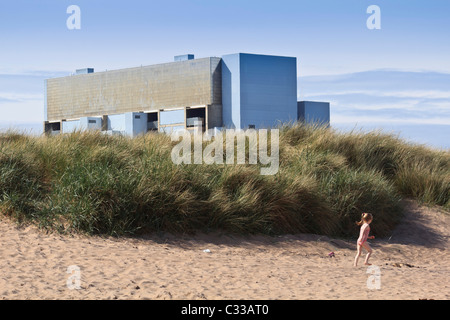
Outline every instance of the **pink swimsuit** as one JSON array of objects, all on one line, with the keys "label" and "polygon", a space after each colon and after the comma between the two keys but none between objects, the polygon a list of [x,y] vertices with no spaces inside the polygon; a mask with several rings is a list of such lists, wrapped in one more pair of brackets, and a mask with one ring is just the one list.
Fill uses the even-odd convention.
[{"label": "pink swimsuit", "polygon": [[364,244],[364,241],[365,243],[367,239],[370,231],[370,227],[369,224],[365,223],[361,226],[360,233],[360,235],[357,241],[357,244],[360,245]]}]

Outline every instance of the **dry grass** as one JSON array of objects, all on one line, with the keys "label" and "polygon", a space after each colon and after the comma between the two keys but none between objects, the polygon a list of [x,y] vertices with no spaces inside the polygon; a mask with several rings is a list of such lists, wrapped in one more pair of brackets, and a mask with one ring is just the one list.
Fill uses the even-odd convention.
[{"label": "dry grass", "polygon": [[78,133],[49,137],[30,137],[11,132],[0,135],[0,206],[2,213],[22,222],[27,221],[62,232],[120,235],[159,231],[184,232],[206,231],[219,229],[232,232],[273,234],[307,232],[337,236],[346,236],[355,232],[355,222],[362,212],[372,212],[375,217],[372,230],[380,236],[388,234],[396,224],[401,214],[400,198],[411,197],[426,203],[442,206],[446,210],[450,209],[450,153],[407,143],[393,136],[379,132],[342,134],[328,128],[306,126],[295,124],[280,127],[280,170],[275,176],[261,176],[259,165],[174,165],[171,160],[171,150],[175,144],[164,134],[149,134],[134,139],[93,133]]}]

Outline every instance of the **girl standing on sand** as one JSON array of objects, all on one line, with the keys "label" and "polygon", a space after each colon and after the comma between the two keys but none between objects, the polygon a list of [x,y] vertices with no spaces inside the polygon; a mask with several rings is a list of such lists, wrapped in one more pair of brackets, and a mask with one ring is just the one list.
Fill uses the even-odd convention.
[{"label": "girl standing on sand", "polygon": [[367,265],[372,265],[368,263],[368,261],[372,252],[372,250],[368,243],[367,244],[367,239],[373,239],[376,237],[372,236],[369,237],[370,227],[370,223],[372,222],[373,218],[372,214],[368,213],[363,213],[361,217],[361,221],[357,222],[357,225],[361,226],[360,230],[360,234],[358,239],[357,242],[357,253],[355,258],[354,265],[356,268],[358,261],[358,260],[361,254],[362,248],[366,249],[368,253],[367,253],[364,264]]}]

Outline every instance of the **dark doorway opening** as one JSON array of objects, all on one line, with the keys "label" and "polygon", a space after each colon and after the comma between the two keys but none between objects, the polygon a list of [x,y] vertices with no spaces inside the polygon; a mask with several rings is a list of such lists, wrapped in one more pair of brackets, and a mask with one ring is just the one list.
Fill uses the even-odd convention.
[{"label": "dark doorway opening", "polygon": [[44,128],[44,132],[47,134],[55,133],[59,133],[61,130],[61,122],[52,122],[50,123],[45,123]]},{"label": "dark doorway opening", "polygon": [[147,131],[157,131],[158,129],[158,113],[156,112],[152,112],[154,113],[148,113],[147,116]]},{"label": "dark doorway opening", "polygon": [[201,125],[201,129],[203,133],[204,132],[206,128],[206,122],[205,124],[206,114],[206,109],[204,108],[195,108],[191,109],[186,109],[186,126],[188,130],[192,130],[197,126]]}]

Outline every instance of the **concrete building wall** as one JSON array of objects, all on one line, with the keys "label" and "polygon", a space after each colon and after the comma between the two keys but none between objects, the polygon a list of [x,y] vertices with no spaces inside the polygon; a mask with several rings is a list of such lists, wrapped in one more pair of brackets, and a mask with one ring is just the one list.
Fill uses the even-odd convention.
[{"label": "concrete building wall", "polygon": [[100,117],[82,117],[82,118],[75,120],[62,121],[62,133],[68,133],[76,131],[93,130],[101,130],[102,128],[102,118]]},{"label": "concrete building wall", "polygon": [[222,94],[223,116],[223,126],[226,128],[240,128],[241,125],[240,118],[240,54],[232,54],[230,55],[226,55],[222,57]]},{"label": "concrete building wall", "polygon": [[244,130],[250,125],[255,125],[256,128],[272,127],[277,125],[281,122],[295,121],[297,117],[297,65],[296,58],[260,55],[245,54],[241,54],[241,126]]},{"label": "concrete building wall", "polygon": [[125,114],[118,114],[116,115],[109,115],[107,118],[108,123],[107,126],[107,131],[111,131],[124,132],[126,131],[126,127]]},{"label": "concrete building wall", "polygon": [[[223,87],[222,86],[222,62],[221,64],[222,59],[220,57],[219,60],[215,60],[214,63],[211,63],[211,69],[210,71],[212,76],[211,79],[211,85],[212,89],[211,94],[212,94],[211,99],[212,103],[209,105],[220,105],[220,109],[221,108],[223,95],[222,94]],[[222,123],[220,123],[221,127]]]},{"label": "concrete building wall", "polygon": [[329,125],[330,123],[330,103],[326,102],[300,101],[298,104],[298,120],[303,121],[310,124]]},{"label": "concrete building wall", "polygon": [[82,117],[80,120],[81,131],[82,130],[101,130],[102,128],[102,118],[100,117]]},{"label": "concrete building wall", "polygon": [[225,127],[247,129],[250,125],[260,128],[274,127],[280,122],[297,121],[297,85],[296,58],[249,54],[240,53],[224,56],[222,64],[223,98],[223,122]]},{"label": "concrete building wall", "polygon": [[73,120],[69,121],[63,121],[62,124],[62,133],[69,133],[81,130],[80,121],[81,120]]},{"label": "concrete building wall", "polygon": [[160,125],[165,125],[184,124],[185,120],[185,110],[183,109],[179,109],[177,110],[161,111],[160,114]]},{"label": "concrete building wall", "polygon": [[139,135],[147,133],[147,114],[145,113],[131,112],[125,114],[126,128],[126,134],[130,136],[135,137]]},{"label": "concrete building wall", "polygon": [[[48,121],[47,108],[47,79],[45,79],[44,82],[44,122]],[[44,133],[45,131],[45,123],[44,125]]]},{"label": "concrete building wall", "polygon": [[223,108],[221,104],[213,104],[215,105],[208,106],[207,117],[207,123],[208,129],[212,129],[218,127],[222,127],[223,123]]},{"label": "concrete building wall", "polygon": [[121,134],[129,136],[134,137],[138,135],[147,133],[147,113],[132,112],[128,112],[123,114],[109,115],[107,118],[107,124],[106,131],[110,133],[110,134],[114,133]]},{"label": "concrete building wall", "polygon": [[220,73],[220,58],[215,57],[168,63],[164,64],[78,75],[60,78],[46,79],[46,120],[53,121],[64,119],[80,118],[86,116],[94,116],[124,113],[128,112],[157,110],[161,108],[169,108],[199,105],[221,104],[221,88],[213,84],[213,78],[217,78]]}]

